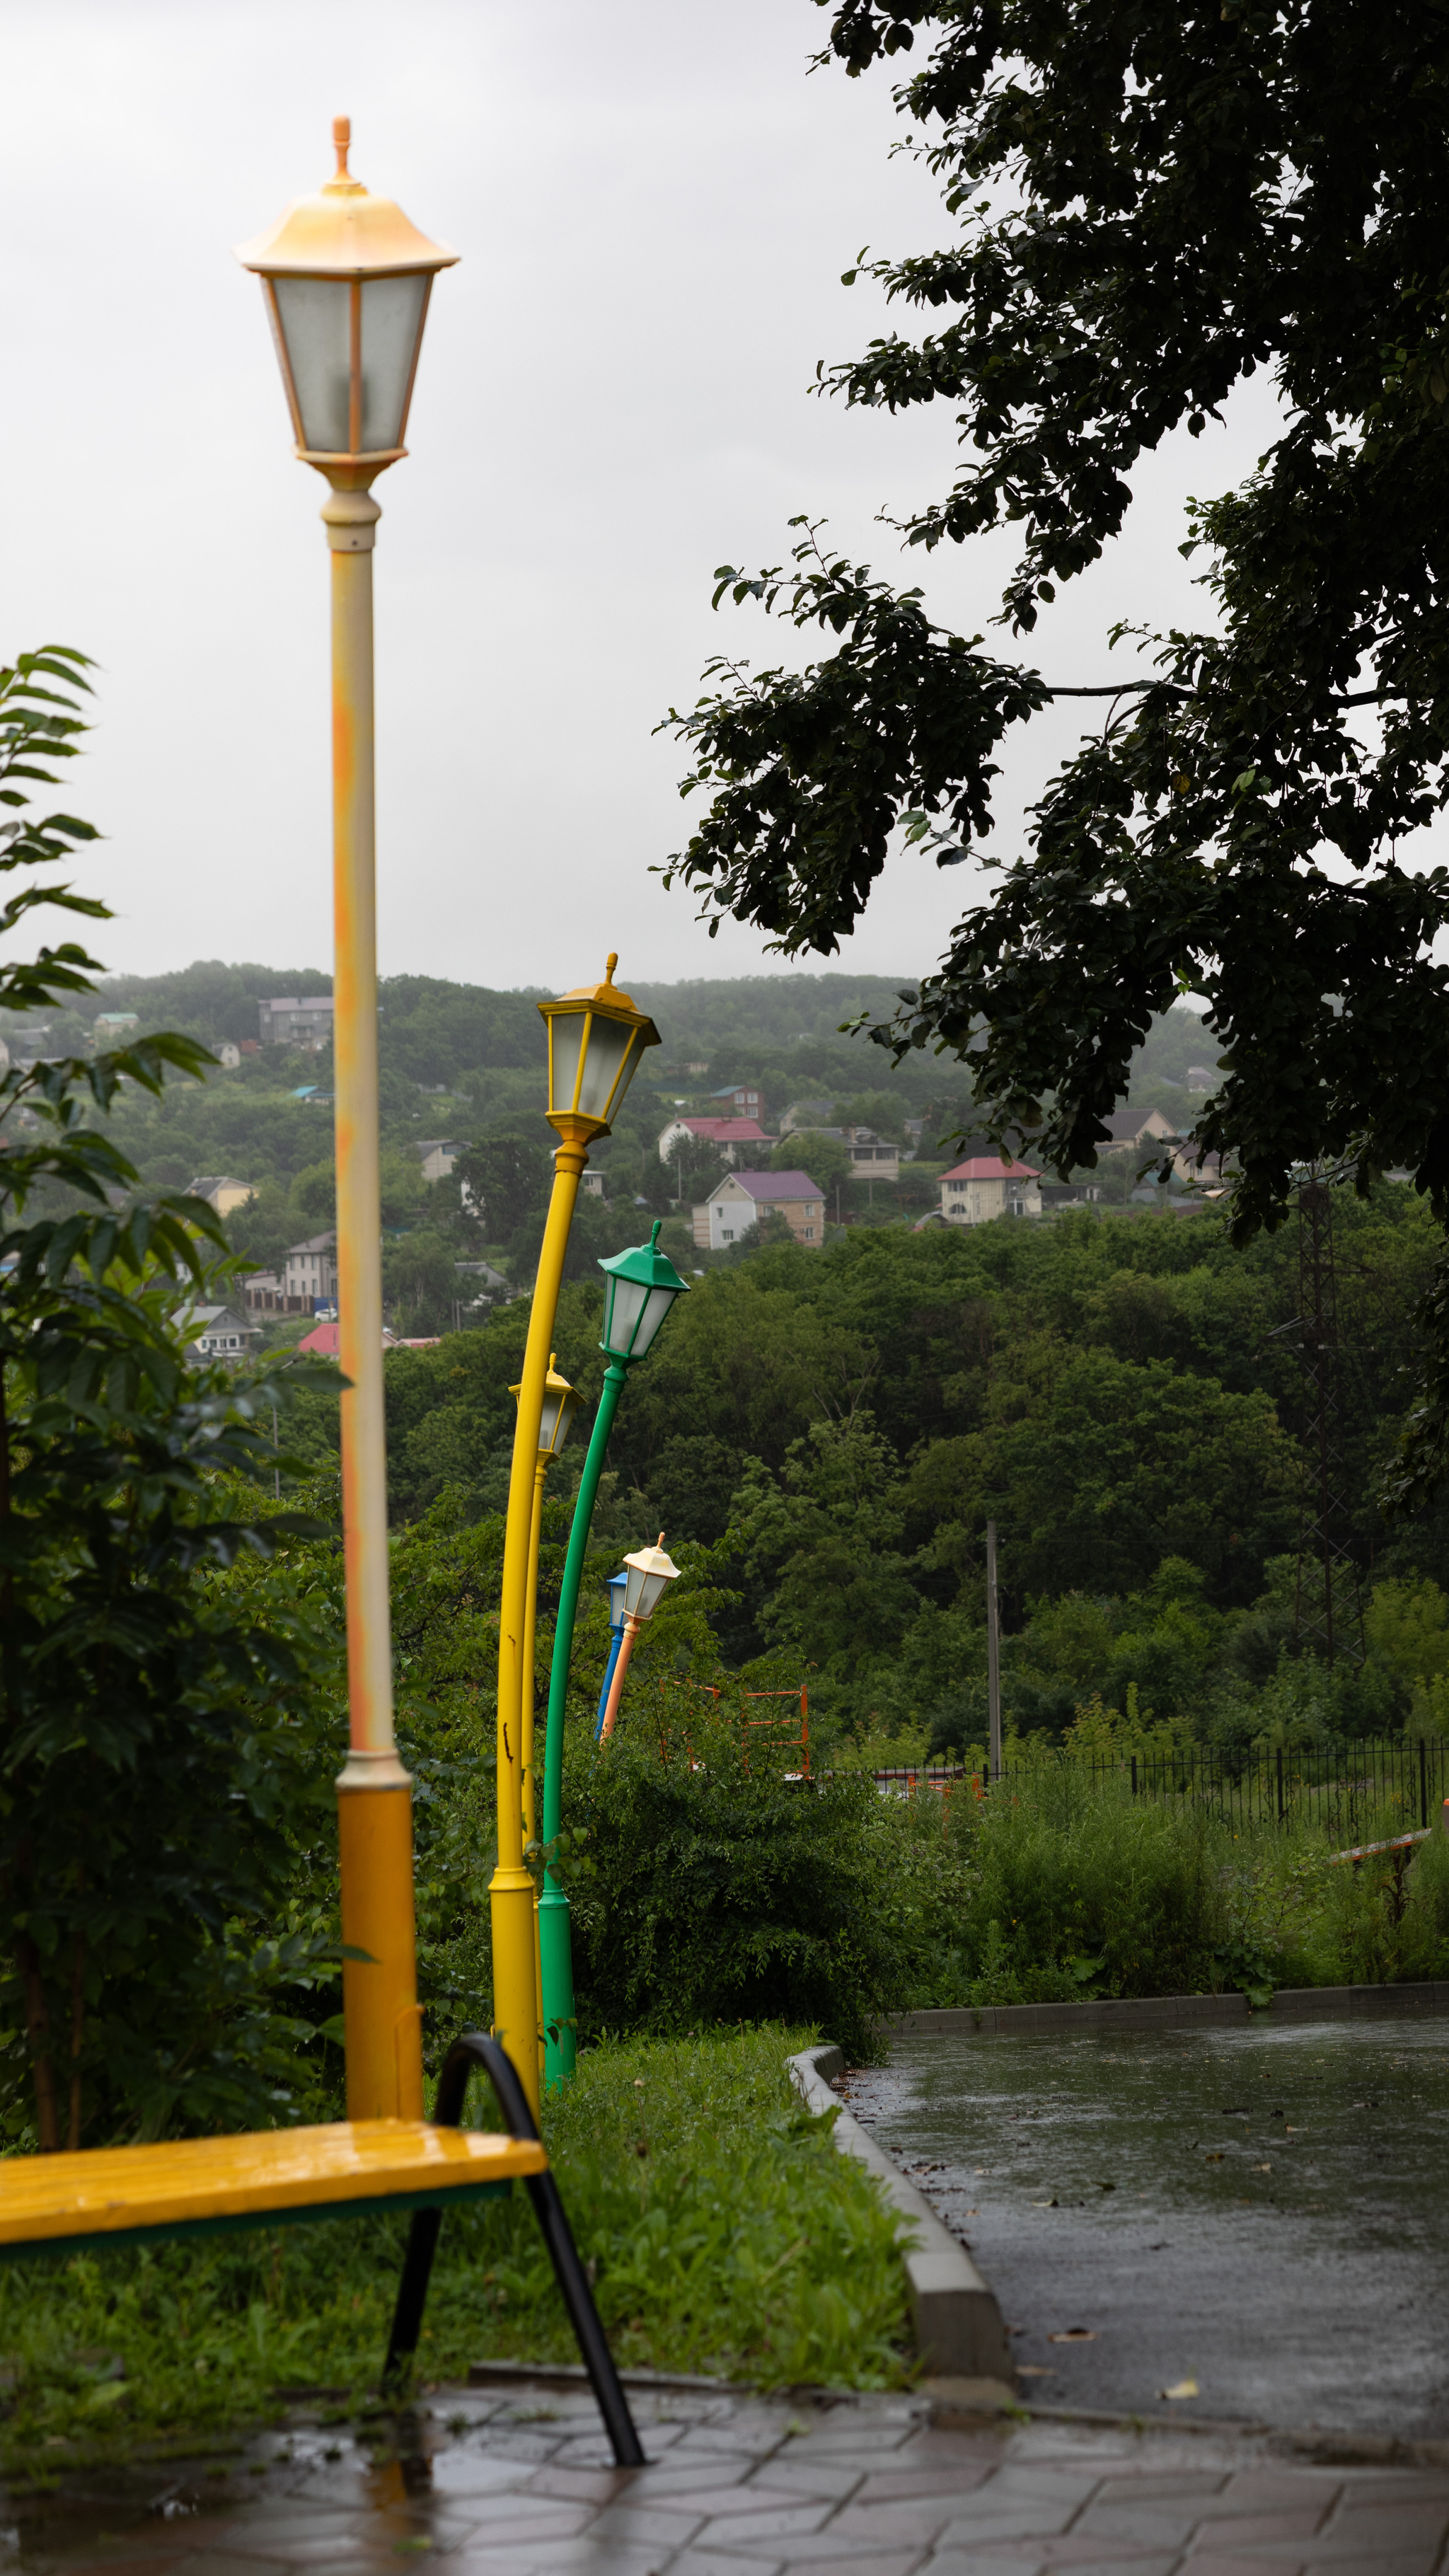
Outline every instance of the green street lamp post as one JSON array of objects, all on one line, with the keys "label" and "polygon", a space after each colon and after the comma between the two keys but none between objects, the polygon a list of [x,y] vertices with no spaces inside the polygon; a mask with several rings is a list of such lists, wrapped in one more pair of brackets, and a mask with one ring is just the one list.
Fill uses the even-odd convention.
[{"label": "green street lamp post", "polygon": [[[600,1347],[609,1359],[576,1500],[556,1617],[545,1740],[542,1837],[546,1849],[555,1842],[561,1827],[562,1765],[566,1694],[578,1600],[596,1497],[614,1416],[631,1367],[647,1355],[675,1299],[688,1286],[658,1245],[660,1222],[656,1219],[649,1242],[598,1263],[605,1276],[605,1312]],[[538,1911],[545,2082],[548,2089],[572,2077],[576,2061],[569,1900],[547,1866]]]}]

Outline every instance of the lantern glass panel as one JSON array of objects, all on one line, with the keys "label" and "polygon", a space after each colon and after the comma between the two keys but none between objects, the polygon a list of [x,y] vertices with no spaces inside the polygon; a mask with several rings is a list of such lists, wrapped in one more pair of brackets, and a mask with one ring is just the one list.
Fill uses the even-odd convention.
[{"label": "lantern glass panel", "polygon": [[304,446],[314,452],[336,454],[349,449],[350,329],[350,286],[346,279],[279,277],[273,281],[278,314],[301,418]]},{"label": "lantern glass panel", "polygon": [[427,274],[407,274],[365,280],[361,290],[361,442],[364,453],[386,452],[402,445],[408,392],[430,284]]},{"label": "lantern glass panel", "polygon": [[555,1111],[570,1111],[574,1109],[579,1070],[579,1061],[588,1013],[571,1011],[551,1013],[549,1020],[550,1044],[550,1107]]},{"label": "lantern glass panel", "polygon": [[579,1398],[575,1390],[568,1388],[557,1389],[545,1386],[538,1445],[540,1451],[554,1454],[566,1441]]},{"label": "lantern glass panel", "polygon": [[626,1610],[639,1619],[646,1620],[651,1616],[670,1578],[667,1573],[630,1567],[626,1595]]},{"label": "lantern glass panel", "polygon": [[609,1616],[611,1629],[621,1629],[626,1613],[625,1597],[628,1583],[628,1573],[621,1573],[609,1580],[606,1588],[609,1596]]},{"label": "lantern glass panel", "polygon": [[630,1024],[591,1012],[589,1040],[578,1104],[579,1110],[591,1117],[608,1121],[616,1104],[615,1095],[635,1031]]},{"label": "lantern glass panel", "polygon": [[646,1355],[677,1293],[669,1288],[650,1285],[615,1274],[609,1277],[603,1345],[611,1356],[638,1359]]}]

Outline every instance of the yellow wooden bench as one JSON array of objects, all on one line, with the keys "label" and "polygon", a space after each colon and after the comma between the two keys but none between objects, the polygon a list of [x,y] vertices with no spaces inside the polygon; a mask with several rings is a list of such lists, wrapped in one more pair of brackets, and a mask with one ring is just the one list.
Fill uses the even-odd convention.
[{"label": "yellow wooden bench", "polygon": [[[500,2194],[520,2179],[529,2192],[619,2465],[642,2466],[644,2457],[542,2143],[517,2076],[499,2043],[482,2033],[467,2033],[454,2043],[440,2075],[433,2121],[378,2120],[0,2160],[0,2259],[96,2243],[203,2235],[224,2230],[411,2208],[414,2213],[383,2374],[383,2389],[397,2388],[416,2350],[438,2234],[447,2206]],[[476,2067],[490,2078],[508,2129],[501,2133],[459,2128],[468,2079]]]}]

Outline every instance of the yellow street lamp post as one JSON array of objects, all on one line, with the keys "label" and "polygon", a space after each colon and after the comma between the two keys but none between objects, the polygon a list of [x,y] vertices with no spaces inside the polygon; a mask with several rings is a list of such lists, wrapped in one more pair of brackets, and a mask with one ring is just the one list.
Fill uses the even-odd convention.
[{"label": "yellow street lamp post", "polygon": [[612,981],[618,956],[610,954],[603,984],[581,987],[538,1006],[547,1023],[549,1056],[549,1122],[560,1137],[548,1213],[535,1281],[517,1411],[507,1514],[501,1599],[497,1730],[497,1866],[490,1886],[494,2027],[538,2113],[540,2020],[533,1879],[523,1859],[522,1812],[524,1657],[531,1630],[529,1574],[537,1461],[549,1358],[569,1230],[590,1144],[608,1133],[646,1047],[660,1043],[655,1026]]},{"label": "yellow street lamp post", "polygon": [[[535,1641],[542,1502],[547,1472],[566,1440],[580,1401],[579,1393],[556,1371],[556,1354],[551,1354],[545,1385],[535,1469],[526,1584],[525,1629],[523,1646],[520,1751],[522,1827],[525,1847],[535,1839],[537,1821],[534,1759]],[[509,1389],[517,1401],[523,1392],[521,1383]]]},{"label": "yellow street lamp post", "polygon": [[343,1943],[367,1957],[345,1961],[343,1975],[349,2117],[422,2116],[421,2014],[416,1995],[410,1780],[397,1758],[393,1721],[387,1537],[379,1212],[375,876],[372,558],[379,508],[369,488],[379,473],[405,455],[404,435],[433,276],[458,256],[420,235],[393,201],[373,195],[347,171],[350,121],[339,117],[332,128],[338,168],[317,194],[296,200],[269,230],[237,250],[243,265],[261,276],[300,456],[332,487],[321,512],[331,549],[332,603],[335,978],[334,991],[339,1357],[346,1384],[341,1415],[350,1725],[350,1754],[338,1781]]}]

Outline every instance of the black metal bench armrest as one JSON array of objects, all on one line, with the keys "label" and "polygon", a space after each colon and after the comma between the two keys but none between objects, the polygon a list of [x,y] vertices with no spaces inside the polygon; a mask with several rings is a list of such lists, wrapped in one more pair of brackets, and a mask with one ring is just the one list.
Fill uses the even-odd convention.
[{"label": "black metal bench armrest", "polygon": [[[570,2229],[552,2169],[525,2179],[527,2188],[609,2437],[619,2466],[643,2466],[646,2460]],[[469,2077],[476,2067],[488,2076],[506,2128],[513,2137],[537,2140],[539,2133],[519,2078],[501,2045],[488,2034],[474,2031],[463,2034],[451,2045],[438,2082],[433,2115],[435,2125],[456,2127],[461,2119]],[[414,2212],[383,2375],[383,2389],[395,2389],[403,2380],[417,2347],[442,2217],[441,2210],[425,2209]]]}]

